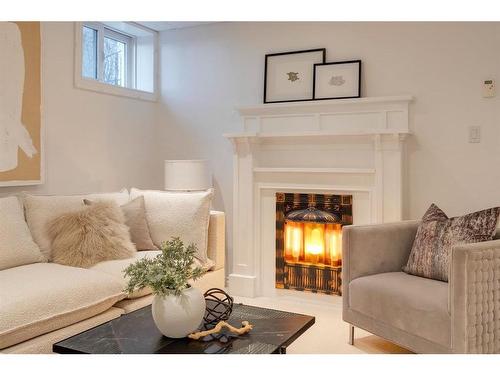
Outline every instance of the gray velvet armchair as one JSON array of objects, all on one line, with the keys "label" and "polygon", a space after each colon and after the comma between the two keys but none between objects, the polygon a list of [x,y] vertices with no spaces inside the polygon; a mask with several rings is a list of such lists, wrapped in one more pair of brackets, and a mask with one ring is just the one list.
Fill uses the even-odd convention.
[{"label": "gray velvet armchair", "polygon": [[418,353],[500,353],[500,240],[457,246],[453,247],[449,283],[408,275],[400,270],[406,264],[418,226],[419,221],[404,221],[396,223],[361,226],[347,226],[343,228],[343,320],[350,324],[350,344],[354,342],[354,327],[358,327]]}]

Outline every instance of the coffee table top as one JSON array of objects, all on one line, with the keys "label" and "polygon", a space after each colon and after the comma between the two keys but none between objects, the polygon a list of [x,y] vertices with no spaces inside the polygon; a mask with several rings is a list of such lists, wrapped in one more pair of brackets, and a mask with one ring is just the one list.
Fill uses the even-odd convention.
[{"label": "coffee table top", "polygon": [[152,318],[151,306],[147,306],[71,337],[53,345],[54,353],[95,354],[235,354],[260,354],[285,353],[287,346],[314,324],[315,318],[311,316],[239,304],[234,304],[232,313],[228,323],[240,328],[242,321],[249,321],[253,326],[253,330],[245,335],[239,336],[227,332],[221,335],[208,336],[197,341],[186,338],[174,339],[163,336],[156,327]]}]

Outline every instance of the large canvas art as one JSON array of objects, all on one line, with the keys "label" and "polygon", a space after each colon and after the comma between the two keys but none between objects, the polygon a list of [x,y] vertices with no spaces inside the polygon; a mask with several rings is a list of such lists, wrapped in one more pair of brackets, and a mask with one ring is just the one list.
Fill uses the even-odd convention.
[{"label": "large canvas art", "polygon": [[40,22],[0,22],[0,50],[2,54],[0,61],[0,186],[13,186],[41,184],[43,179],[42,158],[41,89]]}]

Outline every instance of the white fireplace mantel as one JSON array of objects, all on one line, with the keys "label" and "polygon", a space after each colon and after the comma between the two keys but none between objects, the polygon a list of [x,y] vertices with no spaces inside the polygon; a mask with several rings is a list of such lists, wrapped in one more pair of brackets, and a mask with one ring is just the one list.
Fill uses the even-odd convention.
[{"label": "white fireplace mantel", "polygon": [[233,143],[233,257],[232,272],[229,276],[229,286],[232,293],[240,296],[274,295],[275,234],[275,192],[297,192],[353,195],[354,224],[365,224],[400,220],[402,216],[403,164],[404,142],[409,133],[409,104],[414,99],[410,96],[394,96],[352,99],[313,101],[257,105],[237,108],[242,122],[242,132],[223,135]]}]

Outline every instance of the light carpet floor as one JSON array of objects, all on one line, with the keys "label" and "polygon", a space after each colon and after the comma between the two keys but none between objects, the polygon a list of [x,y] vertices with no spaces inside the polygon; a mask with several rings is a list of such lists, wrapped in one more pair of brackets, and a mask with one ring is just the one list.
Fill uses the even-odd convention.
[{"label": "light carpet floor", "polygon": [[385,354],[393,353],[398,354],[407,354],[411,352],[388,341],[357,328],[355,330],[355,339],[354,346],[348,345],[348,324],[342,321],[342,298],[337,296],[316,296],[306,295],[298,297],[292,294],[272,298],[268,297],[247,298],[235,296],[235,302],[256,306],[310,315],[315,316],[315,324],[286,349],[288,354],[360,354],[364,353]]}]

